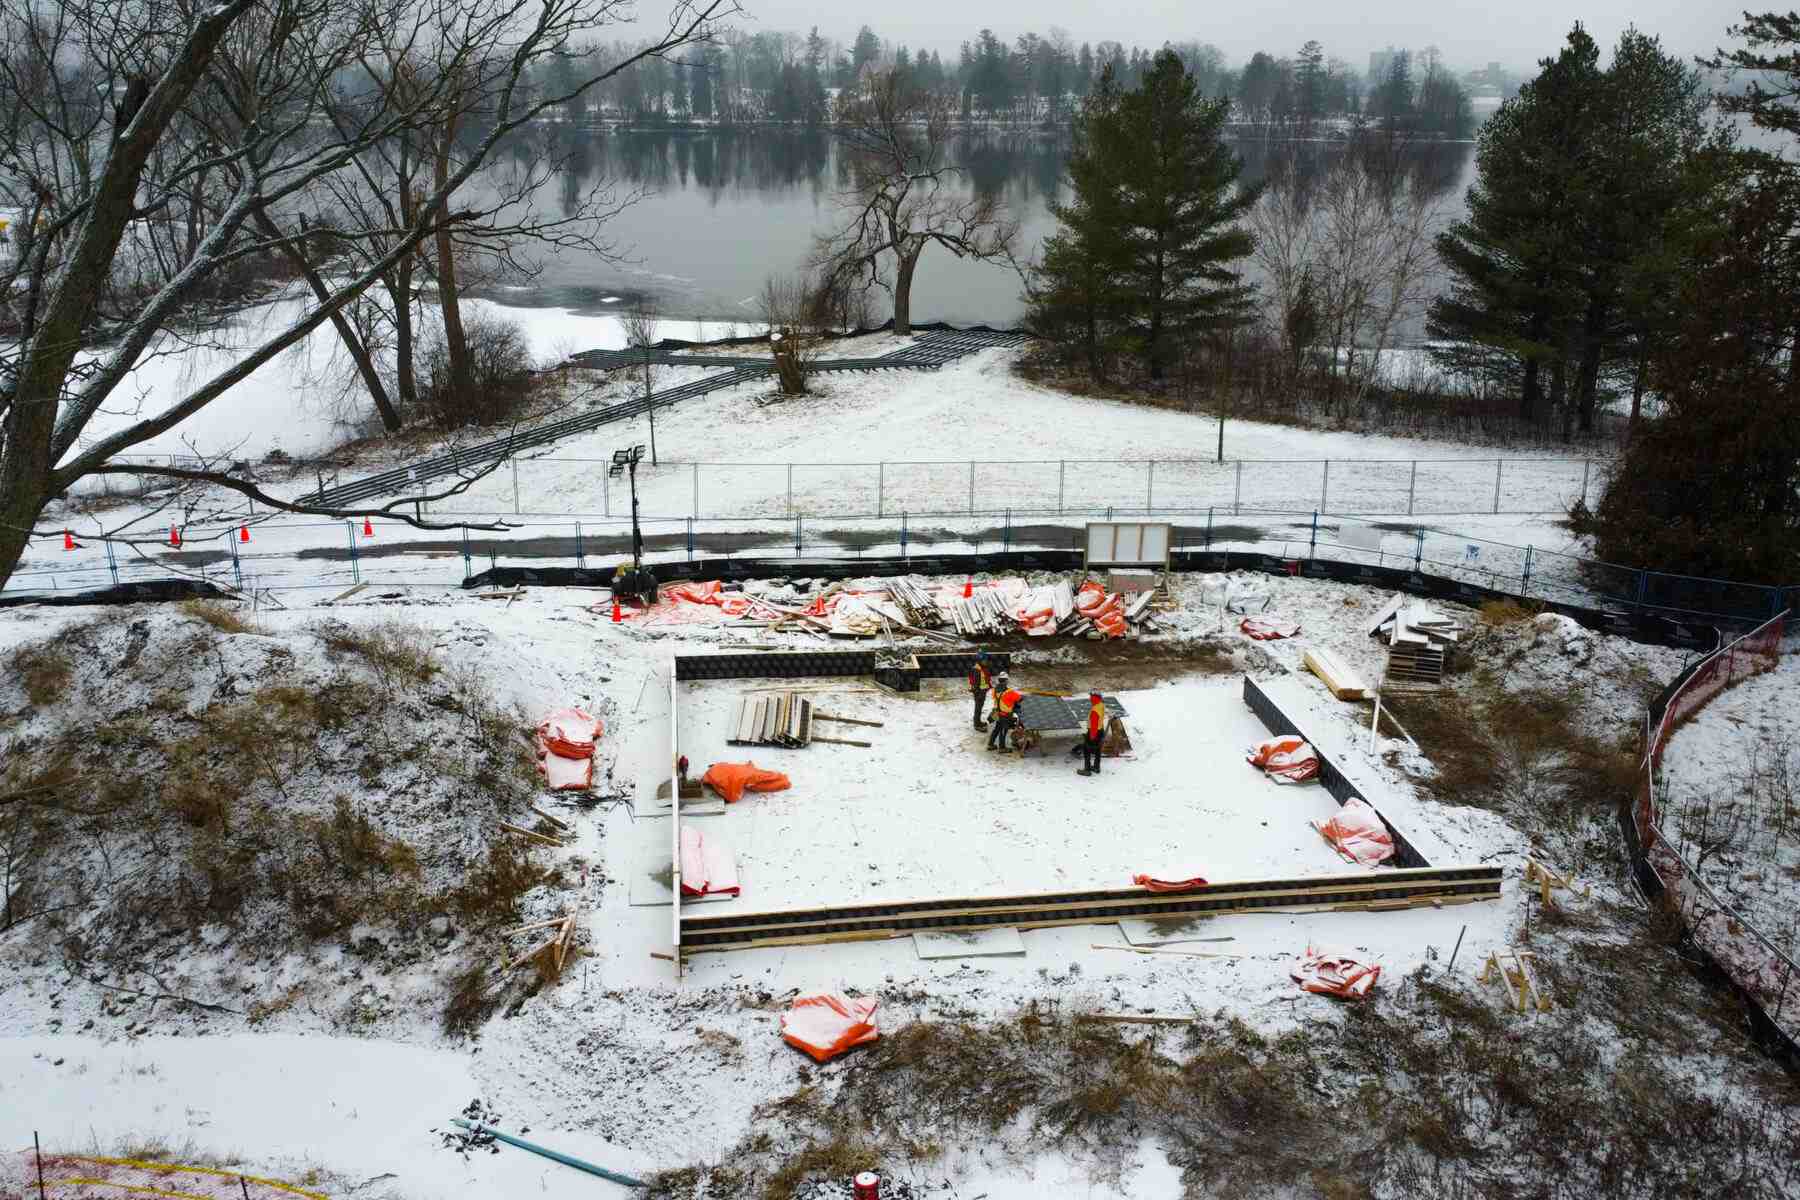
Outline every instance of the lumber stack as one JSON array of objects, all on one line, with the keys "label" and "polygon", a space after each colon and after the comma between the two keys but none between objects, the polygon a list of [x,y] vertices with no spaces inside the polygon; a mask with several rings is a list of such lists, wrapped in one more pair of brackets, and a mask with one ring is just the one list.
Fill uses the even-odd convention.
[{"label": "lumber stack", "polygon": [[899,608],[909,625],[922,629],[938,629],[944,624],[943,614],[934,597],[921,586],[906,578],[893,580],[888,591],[895,605]]},{"label": "lumber stack", "polygon": [[1389,647],[1383,685],[1393,684],[1403,687],[1433,688],[1441,683],[1449,656],[1459,641],[1462,626],[1451,617],[1397,594],[1378,613],[1368,627],[1369,635],[1386,641]]},{"label": "lumber stack", "polygon": [[806,746],[811,740],[813,716],[811,700],[792,692],[776,692],[765,694],[748,694],[740,697],[727,737],[728,744],[797,748]]},{"label": "lumber stack", "polygon": [[1304,652],[1303,659],[1305,666],[1322,681],[1335,698],[1342,700],[1359,700],[1369,698],[1371,691],[1358,672],[1335,653],[1322,647],[1311,647]]},{"label": "lumber stack", "polygon": [[984,588],[976,591],[969,598],[958,598],[951,610],[952,621],[958,633],[967,638],[1007,636],[1016,630],[1016,622],[1007,610],[1007,606],[998,591]]}]

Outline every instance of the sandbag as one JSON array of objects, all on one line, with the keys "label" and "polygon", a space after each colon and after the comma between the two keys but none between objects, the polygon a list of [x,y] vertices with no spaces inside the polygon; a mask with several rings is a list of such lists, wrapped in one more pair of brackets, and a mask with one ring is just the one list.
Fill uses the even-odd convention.
[{"label": "sandbag", "polygon": [[1353,862],[1373,866],[1393,856],[1395,849],[1391,834],[1378,814],[1363,800],[1354,797],[1341,806],[1337,816],[1325,822],[1313,822],[1314,826],[1341,855]]},{"label": "sandbag", "polygon": [[1262,768],[1270,778],[1279,783],[1293,783],[1308,780],[1317,776],[1320,764],[1316,751],[1303,739],[1295,735],[1283,735],[1260,742],[1247,752],[1246,759],[1252,765]]},{"label": "sandbag", "polygon": [[1276,616],[1260,615],[1246,617],[1240,623],[1240,631],[1254,640],[1275,640],[1289,638],[1297,635],[1302,627],[1296,622]]},{"label": "sandbag", "polygon": [[1184,892],[1200,890],[1207,886],[1207,880],[1199,875],[1186,875],[1181,871],[1165,871],[1159,874],[1139,874],[1133,876],[1133,883],[1152,892]]},{"label": "sandbag", "polygon": [[1381,971],[1380,964],[1366,964],[1343,953],[1323,952],[1310,947],[1291,972],[1291,976],[1305,991],[1353,999],[1364,998],[1373,990]]},{"label": "sandbag", "polygon": [[879,1035],[873,1018],[879,1002],[872,998],[852,999],[837,993],[815,993],[797,997],[780,1019],[782,1036],[787,1043],[801,1049],[818,1062],[825,1062],[857,1046],[876,1040]]},{"label": "sandbag", "polygon": [[753,762],[738,763],[716,763],[711,765],[703,776],[701,781],[710,786],[728,802],[739,801],[746,791],[769,792],[789,789],[791,783],[787,776],[778,772],[757,768]]}]

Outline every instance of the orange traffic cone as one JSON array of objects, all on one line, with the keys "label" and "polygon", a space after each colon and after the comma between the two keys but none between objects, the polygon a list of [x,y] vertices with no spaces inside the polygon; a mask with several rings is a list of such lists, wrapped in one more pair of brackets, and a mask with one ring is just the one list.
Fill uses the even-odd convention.
[{"label": "orange traffic cone", "polygon": [[179,548],[181,545],[181,537],[178,527],[172,525],[170,529],[170,538],[169,543],[172,547]]},{"label": "orange traffic cone", "polygon": [[249,543],[250,537],[247,526],[240,526],[240,530],[239,539],[240,543]]},{"label": "orange traffic cone", "polygon": [[76,549],[76,545],[70,531],[64,530],[63,549],[69,551]]},{"label": "orange traffic cone", "polygon": [[615,594],[612,603],[612,610],[611,619],[614,623],[618,623],[622,621],[622,614],[619,600]]},{"label": "orange traffic cone", "polygon": [[966,579],[963,591],[963,598],[967,599],[972,597],[972,578]]},{"label": "orange traffic cone", "polygon": [[374,532],[371,521],[368,517],[365,517],[363,524],[363,536],[368,537],[374,536]]}]

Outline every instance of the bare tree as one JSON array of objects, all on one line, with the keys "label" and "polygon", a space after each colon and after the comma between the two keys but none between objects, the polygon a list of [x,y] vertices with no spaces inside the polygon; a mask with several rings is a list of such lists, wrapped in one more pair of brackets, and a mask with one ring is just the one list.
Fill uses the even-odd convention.
[{"label": "bare tree", "polygon": [[[0,201],[18,211],[25,231],[18,255],[0,265],[0,287],[19,325],[18,340],[0,351],[0,584],[10,577],[46,505],[81,478],[114,467],[113,457],[182,423],[329,320],[449,223],[480,220],[481,209],[452,201],[508,135],[565,99],[522,86],[531,66],[588,29],[636,17],[629,0],[233,0],[215,4],[45,0],[0,8]],[[422,144],[466,117],[467,148],[437,170],[382,254],[335,280],[298,317],[237,361],[154,412],[101,437],[84,437],[94,417],[169,329],[188,318],[210,284],[303,234],[282,225],[322,183],[377,147],[410,135]],[[347,82],[396,30],[440,69],[421,76],[417,94],[395,105],[370,92],[346,94]],[[710,38],[715,20],[736,11],[733,0],[677,0],[665,29],[640,52],[580,84],[583,92],[626,65]],[[193,210],[195,234],[177,269],[153,276],[136,230],[158,219],[187,219]],[[121,268],[148,278],[119,304]],[[362,231],[331,226],[312,234],[355,240]],[[207,473],[218,487],[238,484],[223,471]],[[275,236],[257,219],[260,212],[278,223]]]},{"label": "bare tree", "polygon": [[650,430],[650,447],[653,466],[658,464],[655,431],[655,409],[652,388],[652,359],[661,317],[658,307],[652,298],[644,295],[619,315],[627,346],[641,354],[645,397]]},{"label": "bare tree", "polygon": [[865,290],[879,288],[891,295],[896,333],[911,333],[910,293],[919,259],[926,247],[936,243],[960,258],[1010,262],[1019,227],[999,196],[973,192],[965,169],[947,161],[956,110],[951,96],[917,90],[901,71],[871,70],[862,92],[843,102],[837,132],[849,154],[851,184],[835,197],[844,221],[836,231],[817,240],[810,263],[835,284],[855,283]]},{"label": "bare tree", "polygon": [[780,392],[791,396],[804,394],[831,317],[829,293],[804,277],[771,277],[766,278],[759,299],[760,316],[769,329],[770,345]]}]

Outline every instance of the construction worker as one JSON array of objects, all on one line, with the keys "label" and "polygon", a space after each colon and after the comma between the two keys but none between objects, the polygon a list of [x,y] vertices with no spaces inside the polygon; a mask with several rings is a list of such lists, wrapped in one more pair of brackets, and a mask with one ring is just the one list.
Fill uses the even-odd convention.
[{"label": "construction worker", "polygon": [[1100,771],[1101,752],[1107,717],[1103,701],[1098,691],[1090,691],[1089,696],[1089,708],[1085,736],[1081,744],[1083,767],[1076,772],[1082,776],[1097,775]]},{"label": "construction worker", "polygon": [[987,728],[984,718],[984,710],[988,693],[993,685],[993,677],[987,653],[981,650],[976,656],[975,662],[968,674],[968,683],[972,696],[974,708],[973,725],[976,730],[981,731]]},{"label": "construction worker", "polygon": [[995,677],[993,689],[995,697],[995,715],[987,747],[991,751],[998,750],[1003,752],[1009,749],[1008,742],[1010,732],[1017,722],[1015,710],[1023,694],[1010,688],[1008,677],[1004,672]]}]

